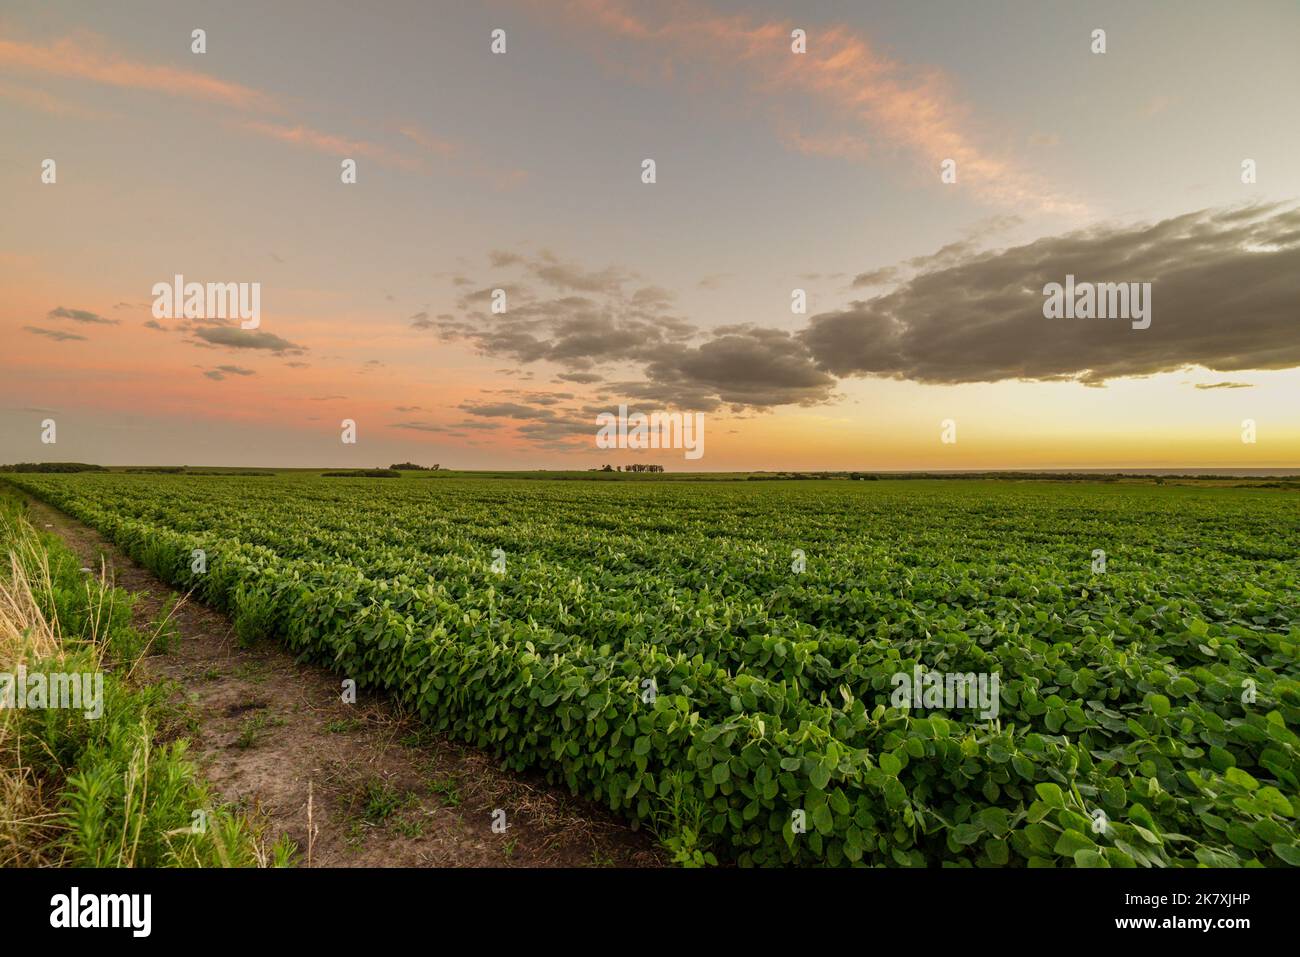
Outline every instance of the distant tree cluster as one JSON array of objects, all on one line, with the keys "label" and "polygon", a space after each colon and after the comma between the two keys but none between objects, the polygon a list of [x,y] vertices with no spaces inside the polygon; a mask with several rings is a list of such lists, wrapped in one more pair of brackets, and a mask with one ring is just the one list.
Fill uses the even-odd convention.
[{"label": "distant tree cluster", "polygon": [[63,473],[96,471],[100,472],[108,470],[103,466],[91,464],[70,462],[52,462],[50,463],[19,463],[11,465],[0,466],[0,471],[31,473]]},{"label": "distant tree cluster", "polygon": [[749,475],[746,480],[753,481],[784,480],[844,479],[849,478],[854,480],[873,479],[877,476],[864,473],[838,473],[822,471],[823,472],[786,472],[760,473]]},{"label": "distant tree cluster", "polygon": [[436,471],[440,469],[440,464],[435,464],[429,467],[422,466],[411,462],[392,464],[388,469],[396,471]]},{"label": "distant tree cluster", "polygon": [[593,468],[588,471],[615,472],[613,471],[644,473],[661,473],[665,471],[663,465],[647,464],[638,464],[634,463],[626,466],[613,466],[606,464],[598,469]]}]

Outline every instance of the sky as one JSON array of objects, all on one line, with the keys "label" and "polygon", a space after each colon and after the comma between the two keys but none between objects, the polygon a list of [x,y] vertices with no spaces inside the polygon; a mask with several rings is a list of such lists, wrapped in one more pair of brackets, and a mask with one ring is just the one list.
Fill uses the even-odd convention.
[{"label": "sky", "polygon": [[[338,3],[8,2],[0,23],[0,462],[372,467],[406,460],[452,468],[583,468],[651,461],[670,469],[1300,468],[1300,8],[1296,3],[766,2],[620,0]],[[705,452],[597,448],[597,416],[620,409],[702,414]],[[1149,318],[1048,318],[1044,288],[1068,280],[1146,290]],[[257,283],[259,322],[159,306],[156,283]]]}]

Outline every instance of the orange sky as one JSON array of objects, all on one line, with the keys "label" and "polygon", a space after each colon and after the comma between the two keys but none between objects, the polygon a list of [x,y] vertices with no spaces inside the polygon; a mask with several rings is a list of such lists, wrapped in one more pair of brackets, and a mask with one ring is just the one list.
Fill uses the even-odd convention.
[{"label": "orange sky", "polygon": [[[382,22],[352,9],[322,14],[316,45],[302,43],[290,2],[279,17],[249,9],[206,14],[207,52],[192,53],[190,14],[164,6],[70,12],[22,2],[0,20],[0,190],[7,212],[0,226],[0,459],[208,465],[379,465],[404,459],[464,468],[569,468],[652,460],[674,469],[1300,468],[1300,337],[1270,312],[1290,295],[1296,242],[1285,233],[1300,190],[1293,103],[1300,67],[1277,46],[1299,17],[1281,7],[1234,26],[1241,42],[1207,60],[1228,12],[1169,18],[1138,10],[1106,18],[1113,50],[1093,55],[1087,17],[1015,4],[995,13],[953,7],[939,36],[916,10],[868,16],[814,3],[795,22],[781,3],[519,2],[433,15],[416,4],[395,4]],[[1032,316],[1040,287],[1069,269],[1098,281],[1154,281],[1157,314],[1147,333],[1098,325],[1097,340],[1061,335]],[[180,273],[195,281],[261,283],[264,338],[210,333],[221,323],[151,322],[151,286]],[[703,410],[707,455],[596,449],[597,410]],[[1209,247],[1209,289],[1152,242]],[[1244,239],[1228,211],[1258,203],[1260,225]],[[1183,233],[1152,241],[1162,224],[1199,212]],[[510,292],[504,317],[487,308],[493,287]],[[999,302],[1030,316],[1023,327],[1002,321]],[[789,49],[793,26],[807,30],[808,54]],[[1242,183],[1241,156],[1258,163],[1259,182]],[[488,49],[495,27],[510,35],[506,55]],[[342,419],[357,421],[357,445],[340,442]],[[643,158],[656,158],[658,182],[641,181]],[[790,312],[793,289],[807,292],[807,313]],[[357,161],[357,183],[340,182],[344,159]],[[40,441],[45,420],[57,422],[57,444]],[[939,179],[943,159],[960,170],[955,184]],[[41,182],[44,160],[57,161],[57,182]],[[1146,261],[1151,274],[1128,276],[1122,264]],[[956,422],[956,443],[941,441],[944,421]],[[1255,442],[1242,442],[1242,421],[1255,422]]]}]

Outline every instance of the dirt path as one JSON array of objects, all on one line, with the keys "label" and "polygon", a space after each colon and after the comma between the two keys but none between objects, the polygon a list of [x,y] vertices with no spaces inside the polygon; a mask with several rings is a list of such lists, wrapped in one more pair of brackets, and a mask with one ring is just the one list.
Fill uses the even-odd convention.
[{"label": "dirt path", "polygon": [[[309,782],[312,794],[312,866],[656,866],[665,863],[661,852],[646,832],[634,832],[609,812],[531,776],[504,771],[488,753],[455,743],[398,714],[387,701],[370,699],[361,691],[354,706],[341,701],[339,677],[313,665],[297,663],[284,649],[267,640],[247,649],[237,645],[230,621],[195,601],[186,601],[172,617],[182,640],[146,662],[151,675],[176,682],[195,720],[186,731],[194,757],[220,799],[239,805],[266,826],[269,840],[286,833],[299,845],[298,865],[307,865]],[[101,555],[117,585],[140,596],[133,613],[142,628],[155,621],[173,590],[127,557],[99,533],[43,503],[29,498],[33,522],[59,534],[87,565],[99,570]],[[493,832],[493,813],[505,811],[506,833]]]}]

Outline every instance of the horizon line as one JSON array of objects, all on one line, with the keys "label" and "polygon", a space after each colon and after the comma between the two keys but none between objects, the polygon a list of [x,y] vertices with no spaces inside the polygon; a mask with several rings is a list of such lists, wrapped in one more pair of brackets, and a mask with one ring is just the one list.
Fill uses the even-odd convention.
[{"label": "horizon line", "polygon": [[[1233,478],[1246,474],[1262,477],[1272,475],[1289,476],[1300,475],[1300,465],[1234,466],[1162,466],[1042,467],[904,468],[843,467],[839,468],[812,467],[669,470],[658,473],[630,473],[635,474],[659,474],[696,475],[816,473],[845,475],[857,473],[899,475],[960,475],[989,474],[1023,475],[1044,474],[1149,475],[1181,475],[1192,473],[1222,474]],[[138,469],[258,469],[266,471],[300,471],[388,469],[386,465],[315,465],[311,466],[182,464],[172,463],[130,463],[113,465],[91,462],[59,460],[28,463],[6,463],[0,466],[0,473],[19,464],[45,465],[74,464],[95,466],[109,470]],[[435,471],[466,473],[603,472],[600,467],[466,468],[441,467]],[[434,471],[426,466],[420,471]]]}]

